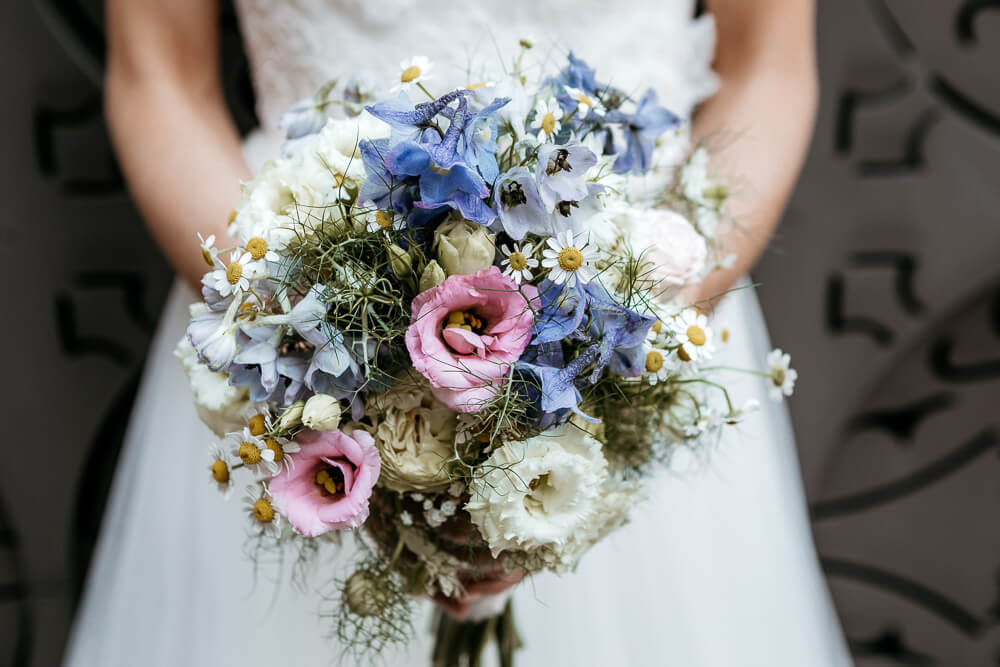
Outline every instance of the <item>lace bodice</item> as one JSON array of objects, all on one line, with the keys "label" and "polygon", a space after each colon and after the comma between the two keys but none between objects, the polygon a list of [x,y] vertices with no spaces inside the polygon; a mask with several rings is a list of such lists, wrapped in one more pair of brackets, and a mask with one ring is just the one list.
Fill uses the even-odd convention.
[{"label": "lace bodice", "polygon": [[432,89],[443,93],[448,87],[469,84],[477,73],[496,71],[516,53],[519,38],[528,38],[558,61],[570,48],[597,68],[601,78],[625,90],[655,87],[663,104],[677,113],[686,115],[695,103],[713,92],[717,83],[710,67],[714,44],[714,24],[709,16],[693,20],[692,0],[629,0],[613,4],[604,0],[344,0],[236,0],[254,78],[259,114],[265,132],[273,131],[281,112],[331,78],[362,70],[387,79],[398,74],[399,61],[414,56],[427,56],[436,63]]}]

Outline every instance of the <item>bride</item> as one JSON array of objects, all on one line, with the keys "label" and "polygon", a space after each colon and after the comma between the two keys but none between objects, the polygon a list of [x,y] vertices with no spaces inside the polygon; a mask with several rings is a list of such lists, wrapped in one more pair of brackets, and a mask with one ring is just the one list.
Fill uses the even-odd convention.
[{"label": "bride", "polygon": [[[757,259],[786,202],[807,145],[817,96],[813,57],[813,9],[811,0],[710,0],[708,14],[695,20],[692,0],[636,0],[614,3],[591,0],[473,0],[243,0],[237,3],[253,71],[263,128],[242,145],[224,104],[218,70],[218,8],[207,0],[109,0],[108,120],[125,174],[154,235],[181,277],[166,306],[136,405],[93,567],[65,662],[70,667],[145,665],[323,665],[341,657],[337,644],[325,638],[315,598],[258,576],[241,549],[244,537],[235,506],[222,502],[200,472],[211,435],[195,415],[184,374],[171,352],[186,326],[187,308],[204,269],[196,243],[196,231],[224,236],[228,214],[239,197],[238,184],[281,144],[275,125],[281,111],[337,73],[365,70],[390,74],[401,59],[423,54],[438,62],[442,86],[449,78],[448,65],[491,58],[523,37],[572,49],[607,72],[619,88],[654,87],[667,108],[692,116],[695,139],[730,131],[719,168],[741,176],[736,214],[743,228],[726,241],[739,258],[729,271],[715,273],[690,299],[700,300],[727,292]],[[650,484],[652,498],[638,506],[630,524],[590,551],[572,576],[539,575],[517,586],[513,597],[524,646],[517,659],[520,665],[674,665],[678,667],[831,667],[851,664],[812,547],[791,433],[783,407],[760,400],[766,407],[723,441],[709,461]],[[725,297],[715,316],[742,334],[729,345],[727,362],[735,366],[760,367],[769,344],[753,290],[746,287]],[[386,660],[389,664],[428,664],[430,602],[425,602],[415,641]],[[741,397],[766,399],[759,378],[745,380],[733,390]],[[474,592],[451,607],[458,614],[475,598]]]}]

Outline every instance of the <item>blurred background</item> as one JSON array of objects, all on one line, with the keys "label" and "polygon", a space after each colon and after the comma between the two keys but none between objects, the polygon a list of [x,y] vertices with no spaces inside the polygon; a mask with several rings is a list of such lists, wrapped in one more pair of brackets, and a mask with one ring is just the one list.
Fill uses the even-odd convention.
[{"label": "blurred background", "polygon": [[[856,661],[860,667],[1000,667],[1000,225],[1000,3],[996,0],[819,0],[819,52],[822,98],[817,130],[803,175],[776,241],[754,275],[774,343],[790,352],[801,379],[791,406],[818,550]],[[0,667],[46,667],[58,664],[84,577],[143,363],[171,277],[129,199],[111,151],[101,112],[103,31],[99,0],[10,0],[0,4],[0,125],[6,129],[0,172],[0,261],[21,289],[8,295],[3,341],[13,371],[3,397],[10,424],[31,424],[32,441],[6,439],[0,474]],[[224,9],[224,76],[234,115],[243,132],[256,125],[251,88],[235,17]]]}]

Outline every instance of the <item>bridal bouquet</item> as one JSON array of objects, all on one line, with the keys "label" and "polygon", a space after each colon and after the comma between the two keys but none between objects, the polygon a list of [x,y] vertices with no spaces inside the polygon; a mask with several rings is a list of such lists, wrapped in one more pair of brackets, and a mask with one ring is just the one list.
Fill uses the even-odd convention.
[{"label": "bridal bouquet", "polygon": [[[225,440],[210,449],[210,478],[227,495],[240,475],[246,479],[245,507],[253,539],[307,559],[329,540],[351,530],[361,546],[334,590],[333,630],[349,645],[374,651],[408,636],[413,595],[450,599],[484,579],[572,569],[587,550],[625,522],[648,473],[677,447],[700,448],[754,406],[735,406],[710,359],[730,332],[714,331],[705,314],[683,303],[683,290],[725,262],[713,240],[726,203],[726,187],[709,174],[706,148],[690,145],[687,126],[649,91],[637,98],[598,81],[590,66],[574,56],[540,76],[527,76],[527,41],[506,76],[432,93],[432,64],[420,57],[404,63],[394,87],[383,96],[362,76],[331,83],[281,117],[288,139],[279,157],[262,168],[230,218],[231,248],[203,238],[201,249],[209,269],[180,349],[201,417]],[[447,615],[439,619],[438,663],[472,652],[488,626],[500,639],[506,660],[517,641],[503,597],[482,600],[467,627]],[[790,393],[796,375],[779,349],[761,374],[779,396]]]}]

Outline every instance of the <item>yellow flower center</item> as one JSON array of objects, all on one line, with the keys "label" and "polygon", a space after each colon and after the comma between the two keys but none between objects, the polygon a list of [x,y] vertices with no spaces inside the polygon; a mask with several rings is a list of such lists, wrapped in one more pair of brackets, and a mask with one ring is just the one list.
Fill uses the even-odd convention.
[{"label": "yellow flower center", "polygon": [[652,327],[653,332],[657,334],[661,332],[663,324],[661,320],[657,320]]},{"label": "yellow flower center", "polygon": [[238,451],[238,455],[245,465],[254,465],[259,463],[262,459],[260,450],[254,443],[248,442],[242,442]]},{"label": "yellow flower center", "polygon": [[266,421],[263,414],[258,414],[249,419],[248,426],[251,435],[259,436],[265,433],[266,427]]},{"label": "yellow flower center", "polygon": [[683,347],[677,349],[678,358],[685,362],[690,362],[691,358],[684,349]]},{"label": "yellow flower center", "polygon": [[201,247],[202,256],[204,260],[210,267],[214,265],[213,258],[208,248]]},{"label": "yellow flower center", "polygon": [[268,449],[274,453],[274,461],[280,463],[283,459],[285,455],[283,448],[280,443],[273,439],[267,439],[265,443]]},{"label": "yellow flower center", "polygon": [[253,321],[256,317],[258,310],[257,306],[254,304],[249,302],[245,302],[238,308],[239,319]]},{"label": "yellow flower center", "polygon": [[481,82],[477,82],[479,83],[474,83],[470,84],[465,88],[468,90],[474,90],[479,89],[485,87],[486,84]]},{"label": "yellow flower center", "polygon": [[696,346],[701,346],[705,344],[706,340],[706,333],[702,328],[696,325],[690,325],[686,331],[689,341]]},{"label": "yellow flower center", "polygon": [[271,504],[267,499],[261,498],[254,503],[252,512],[255,519],[261,523],[270,523],[274,518],[274,510]]},{"label": "yellow flower center", "polygon": [[584,105],[589,107],[593,107],[594,103],[592,99],[584,93],[581,92],[577,97],[577,102]]},{"label": "yellow flower center", "polygon": [[403,83],[408,83],[418,78],[421,74],[421,70],[417,65],[412,65],[403,70],[400,77],[400,81]]},{"label": "yellow flower center", "polygon": [[257,237],[253,237],[246,243],[246,248],[249,253],[254,261],[264,258],[268,250],[268,244],[263,238]]},{"label": "yellow flower center", "polygon": [[226,276],[227,280],[230,284],[235,285],[239,282],[242,276],[243,266],[238,262],[231,262],[226,268]]},{"label": "yellow flower center", "polygon": [[731,335],[730,331],[726,328],[721,331],[720,336],[722,343],[728,343],[730,339]]},{"label": "yellow flower center", "polygon": [[335,172],[334,177],[335,187],[339,188],[343,185],[344,181],[344,175],[338,172]]},{"label": "yellow flower center", "polygon": [[227,224],[232,224],[233,222],[236,218],[239,212],[234,209],[230,213],[227,220]]},{"label": "yellow flower center", "polygon": [[664,362],[663,356],[659,351],[651,350],[646,354],[645,366],[646,370],[651,373],[655,373],[662,369]]},{"label": "yellow flower center", "polygon": [[543,117],[541,122],[541,126],[544,131],[548,134],[552,134],[555,130],[556,120],[554,114],[548,111]]},{"label": "yellow flower center", "polygon": [[229,469],[225,462],[218,458],[211,466],[211,473],[213,478],[217,483],[222,484],[228,483],[230,478]]},{"label": "yellow flower center", "polygon": [[327,469],[323,468],[317,473],[315,479],[316,483],[321,489],[324,495],[332,495],[343,494],[344,488],[343,473],[337,468],[331,468]]},{"label": "yellow flower center", "polygon": [[393,218],[392,214],[386,211],[380,210],[375,213],[376,222],[381,229],[388,230],[392,228],[393,224]]},{"label": "yellow flower center", "polygon": [[583,263],[583,256],[579,249],[569,247],[560,251],[557,257],[558,265],[565,271],[574,271],[580,268]]},{"label": "yellow flower center", "polygon": [[514,252],[509,257],[509,263],[512,269],[516,271],[521,271],[527,267],[527,259],[523,253],[519,252]]},{"label": "yellow flower center", "polygon": [[470,311],[452,311],[449,315],[445,328],[459,328],[478,333],[482,332],[484,325],[483,321]]},{"label": "yellow flower center", "polygon": [[786,373],[784,369],[780,368],[774,368],[771,373],[772,383],[777,387],[782,387],[785,382],[786,378]]}]

